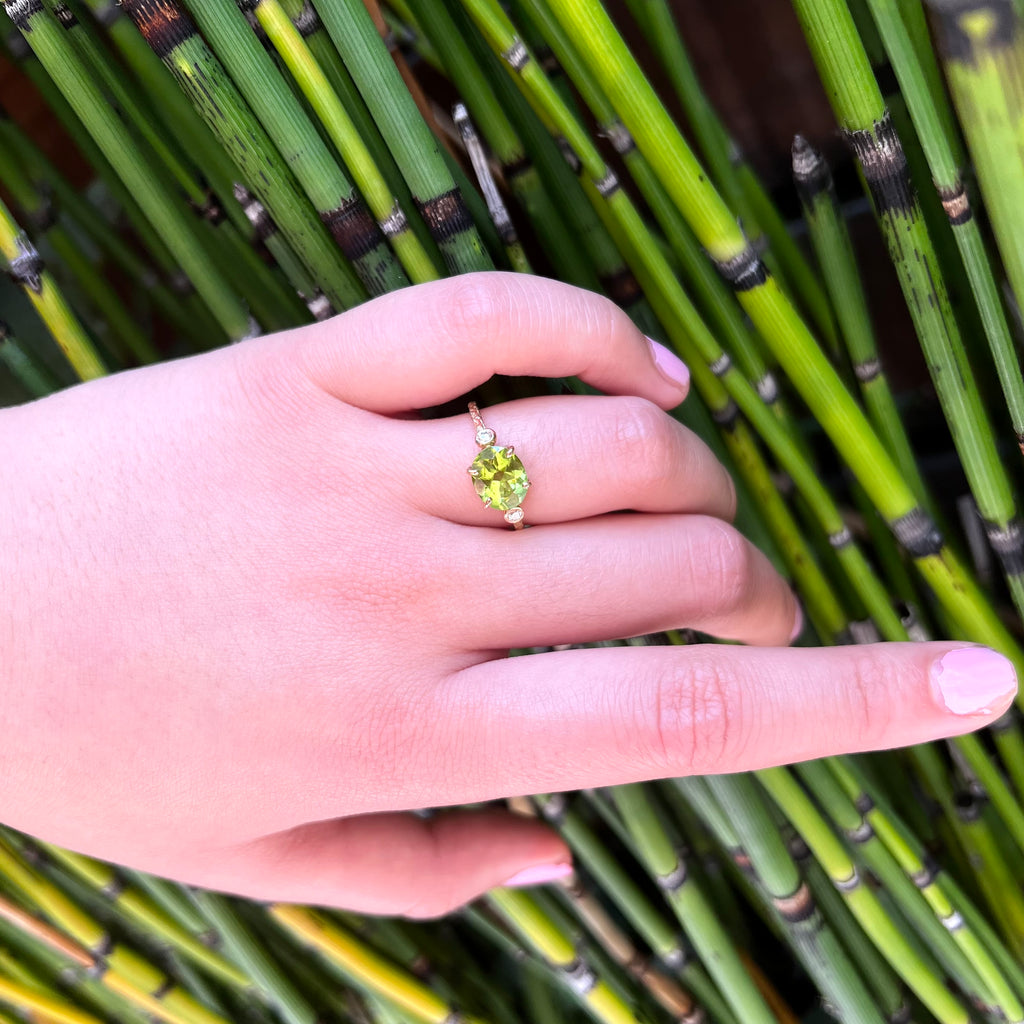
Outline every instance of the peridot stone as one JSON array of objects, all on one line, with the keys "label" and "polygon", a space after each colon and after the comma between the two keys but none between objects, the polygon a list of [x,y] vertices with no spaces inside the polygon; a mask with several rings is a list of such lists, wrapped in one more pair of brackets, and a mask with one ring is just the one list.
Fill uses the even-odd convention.
[{"label": "peridot stone", "polygon": [[521,461],[517,454],[504,447],[491,445],[482,449],[475,458],[470,468],[476,491],[483,501],[491,507],[503,510],[519,507],[524,498],[530,484]]}]

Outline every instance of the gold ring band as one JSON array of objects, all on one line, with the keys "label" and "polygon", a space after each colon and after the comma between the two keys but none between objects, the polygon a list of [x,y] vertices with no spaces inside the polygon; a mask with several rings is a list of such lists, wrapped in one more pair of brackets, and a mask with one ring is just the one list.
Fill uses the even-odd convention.
[{"label": "gold ring band", "polygon": [[469,412],[476,430],[475,439],[480,450],[467,472],[473,479],[475,489],[486,507],[503,510],[505,520],[517,531],[525,528],[524,515],[521,504],[530,486],[530,482],[520,459],[512,446],[498,446],[494,431],[485,425],[475,402],[469,402]]}]

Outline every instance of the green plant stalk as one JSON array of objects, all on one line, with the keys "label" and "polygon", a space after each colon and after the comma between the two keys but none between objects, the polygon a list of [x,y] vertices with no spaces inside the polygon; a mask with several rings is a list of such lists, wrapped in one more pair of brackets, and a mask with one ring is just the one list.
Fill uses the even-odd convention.
[{"label": "green plant stalk", "polygon": [[0,200],[0,254],[5,260],[7,272],[22,289],[81,380],[89,380],[103,375],[107,372],[91,340],[70,308],[36,250],[14,220],[6,206]]},{"label": "green plant stalk", "polygon": [[313,55],[277,0],[257,0],[253,9],[257,20],[280,55],[336,147],[382,232],[413,283],[435,280],[440,276],[431,258],[413,231],[405,211],[377,167],[369,148],[363,143],[354,124]]},{"label": "green plant stalk", "polygon": [[410,188],[414,202],[442,253],[450,274],[492,269],[492,264],[452,177],[439,152],[437,143],[417,108],[361,0],[317,0],[313,5],[358,88]]},{"label": "green plant stalk", "polygon": [[863,400],[874,426],[904,477],[926,509],[934,510],[901,419],[879,356],[865,294],[847,228],[839,213],[831,172],[820,153],[798,134],[793,142],[793,170],[811,240]]},{"label": "green plant stalk", "polygon": [[121,5],[233,159],[245,185],[258,197],[321,289],[337,310],[347,309],[365,300],[366,294],[356,276],[273,145],[212,51],[174,0],[129,0]]},{"label": "green plant stalk", "polygon": [[34,359],[13,334],[9,326],[0,319],[0,361],[31,398],[42,397],[58,389],[60,383],[47,368]]},{"label": "green plant stalk", "polygon": [[850,799],[905,873],[917,887],[939,921],[951,934],[979,977],[983,988],[978,994],[988,1003],[997,1007],[1007,1020],[1018,1021],[1024,1018],[1024,1008],[976,933],[968,927],[960,909],[952,903],[942,884],[942,876],[938,867],[924,856],[918,844],[906,830],[899,827],[892,812],[867,795],[849,758],[840,758],[829,761],[829,767]]},{"label": "green plant stalk", "polygon": [[618,787],[613,791],[615,805],[636,844],[647,869],[658,885],[721,993],[738,1019],[747,1024],[775,1019],[763,996],[744,967],[730,938],[724,930],[696,882],[687,872],[685,864],[669,838],[642,786],[632,784]]},{"label": "green plant stalk", "polygon": [[876,213],[928,363],[929,369],[972,492],[1002,565],[1017,608],[1024,615],[1024,527],[1019,523],[1012,488],[999,457],[992,428],[969,365],[936,256],[909,175],[903,149],[892,126],[865,52],[858,39],[845,0],[793,0],[845,138],[861,165]]},{"label": "green plant stalk", "polygon": [[[824,917],[768,812],[752,778],[746,775],[710,775],[704,780],[724,813],[730,820],[749,859],[749,867],[756,885],[761,887],[785,934],[821,992],[834,1008],[837,1016],[844,1021],[879,1021],[883,1019],[857,968],[840,945],[837,936]],[[957,1019],[959,1024],[967,1018],[962,1014]]]},{"label": "green plant stalk", "polygon": [[778,265],[781,276],[808,311],[825,341],[834,349],[837,343],[836,326],[827,296],[816,275],[787,229],[773,203],[713,108],[701,86],[667,0],[631,0],[629,6],[666,71],[715,183],[746,226],[752,242],[760,249],[758,236],[762,231],[768,240],[770,255]]},{"label": "green plant stalk", "polygon": [[971,1019],[967,1009],[945,986],[943,978],[934,976],[888,915],[869,885],[865,883],[849,853],[827,825],[788,769],[772,768],[756,773],[757,779],[801,835],[838,890],[863,929],[910,988],[941,1024],[966,1024]]},{"label": "green plant stalk", "polygon": [[936,189],[950,223],[982,322],[1019,445],[1024,443],[1024,379],[982,236],[960,173],[964,155],[950,143],[949,104],[938,106],[908,28],[907,19],[923,15],[919,2],[916,7],[904,3],[901,9],[883,0],[867,0],[870,9],[893,66],[928,163]]},{"label": "green plant stalk", "polygon": [[408,284],[408,280],[388,246],[387,239],[356,190],[331,153],[233,0],[193,0],[185,3],[197,25],[239,89],[333,237],[371,295],[378,295]]},{"label": "green plant stalk", "polygon": [[934,528],[864,415],[842,384],[794,308],[747,243],[732,214],[711,185],[597,0],[551,0],[552,10],[567,30],[573,32],[585,60],[698,238],[735,289],[740,300],[805,402],[918,566],[938,598],[968,637],[1005,652],[1024,673],[1024,653]]},{"label": "green plant stalk", "polygon": [[107,103],[82,62],[67,43],[63,31],[38,0],[21,3],[5,0],[5,9],[28,43],[135,199],[152,225],[187,275],[228,337],[238,341],[253,333],[249,313],[235,296],[212,261],[198,244],[185,216],[173,198],[163,190],[151,169],[135,149],[130,134]]}]

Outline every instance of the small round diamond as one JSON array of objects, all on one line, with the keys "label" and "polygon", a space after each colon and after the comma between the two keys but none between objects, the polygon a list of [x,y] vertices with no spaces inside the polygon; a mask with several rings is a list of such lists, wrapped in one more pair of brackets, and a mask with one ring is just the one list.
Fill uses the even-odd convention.
[{"label": "small round diamond", "polygon": [[509,510],[504,514],[504,518],[508,523],[513,524],[517,523],[523,520],[524,516],[524,511],[520,506]]},{"label": "small round diamond", "polygon": [[496,437],[495,432],[490,429],[485,427],[482,427],[477,430],[475,437],[478,444],[484,446],[490,445],[494,442]]}]

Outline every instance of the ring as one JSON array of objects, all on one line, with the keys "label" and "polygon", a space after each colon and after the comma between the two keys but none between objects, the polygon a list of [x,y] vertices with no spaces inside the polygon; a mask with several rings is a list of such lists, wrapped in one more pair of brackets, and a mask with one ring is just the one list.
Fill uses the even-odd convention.
[{"label": "ring", "polygon": [[485,507],[504,510],[504,518],[514,529],[519,530],[525,527],[523,510],[520,506],[530,486],[525,470],[519,457],[512,446],[500,446],[495,444],[496,438],[494,431],[484,425],[476,402],[469,402],[469,411],[476,429],[475,440],[481,449],[468,470],[477,493],[481,498]]}]

